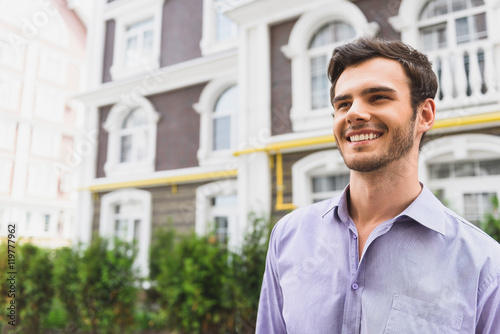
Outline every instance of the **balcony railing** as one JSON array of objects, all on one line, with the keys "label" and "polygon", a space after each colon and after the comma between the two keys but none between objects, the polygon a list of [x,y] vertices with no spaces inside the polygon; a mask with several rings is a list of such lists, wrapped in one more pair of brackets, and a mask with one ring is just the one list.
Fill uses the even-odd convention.
[{"label": "balcony railing", "polygon": [[467,108],[478,105],[495,104],[499,102],[499,95],[497,64],[495,64],[495,54],[494,47],[491,42],[485,41],[469,44],[461,45],[453,49],[449,48],[428,52],[429,59],[433,62],[433,68],[438,78],[439,87],[436,99],[439,110]]}]

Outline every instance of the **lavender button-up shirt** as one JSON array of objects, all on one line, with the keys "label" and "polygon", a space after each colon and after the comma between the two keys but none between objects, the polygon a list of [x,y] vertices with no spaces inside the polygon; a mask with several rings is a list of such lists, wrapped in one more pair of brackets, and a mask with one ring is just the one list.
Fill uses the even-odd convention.
[{"label": "lavender button-up shirt", "polygon": [[361,260],[359,260],[357,230],[348,212],[346,190],[339,196],[295,211],[285,217],[275,226],[270,240],[257,320],[257,334],[295,334],[379,333],[412,334],[481,333],[500,334],[500,245],[489,236],[442,205],[424,185],[421,193],[410,206],[399,215],[375,228],[367,240]]}]

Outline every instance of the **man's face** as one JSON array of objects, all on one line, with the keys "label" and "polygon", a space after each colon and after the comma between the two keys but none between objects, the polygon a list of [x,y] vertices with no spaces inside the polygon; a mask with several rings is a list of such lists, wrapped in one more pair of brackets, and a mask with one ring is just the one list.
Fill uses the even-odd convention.
[{"label": "man's face", "polygon": [[368,172],[378,170],[406,156],[414,146],[415,133],[414,128],[415,122],[410,101],[410,90],[407,77],[402,66],[396,61],[383,58],[375,58],[355,66],[346,68],[337,81],[333,103],[335,111],[334,124],[334,135],[340,152],[348,168],[361,172]]}]

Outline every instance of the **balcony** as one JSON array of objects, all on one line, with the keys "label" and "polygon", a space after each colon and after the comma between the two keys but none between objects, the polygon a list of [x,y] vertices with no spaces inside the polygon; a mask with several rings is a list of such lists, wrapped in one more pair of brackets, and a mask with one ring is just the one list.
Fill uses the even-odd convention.
[{"label": "balcony", "polygon": [[498,111],[499,105],[498,68],[494,61],[498,56],[491,42],[485,40],[473,43],[460,45],[453,49],[446,49],[434,50],[427,53],[433,64],[433,68],[438,78],[439,86],[436,99],[438,113],[437,118],[455,117],[492,111]]}]

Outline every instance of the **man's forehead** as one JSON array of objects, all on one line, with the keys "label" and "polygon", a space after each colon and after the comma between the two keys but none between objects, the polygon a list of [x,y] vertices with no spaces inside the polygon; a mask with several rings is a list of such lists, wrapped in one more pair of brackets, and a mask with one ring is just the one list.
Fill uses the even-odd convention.
[{"label": "man's forehead", "polygon": [[402,65],[395,60],[380,57],[376,57],[352,66],[347,67],[340,75],[335,85],[334,96],[342,94],[352,93],[353,91],[366,89],[367,87],[374,86],[385,86],[393,88],[396,90],[401,89],[401,84],[405,84],[408,89],[410,88],[410,82]]}]

